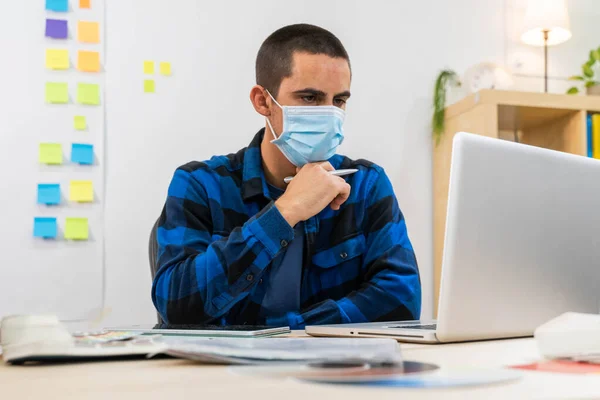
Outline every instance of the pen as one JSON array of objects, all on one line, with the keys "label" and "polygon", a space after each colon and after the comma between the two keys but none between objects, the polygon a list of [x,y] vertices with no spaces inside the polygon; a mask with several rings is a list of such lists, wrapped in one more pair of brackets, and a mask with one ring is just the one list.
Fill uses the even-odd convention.
[{"label": "pen", "polygon": [[[341,169],[337,170],[329,171],[330,174],[336,176],[344,176],[352,174],[358,172],[358,169]],[[283,179],[286,184],[290,182],[293,178],[293,176],[289,176]]]}]

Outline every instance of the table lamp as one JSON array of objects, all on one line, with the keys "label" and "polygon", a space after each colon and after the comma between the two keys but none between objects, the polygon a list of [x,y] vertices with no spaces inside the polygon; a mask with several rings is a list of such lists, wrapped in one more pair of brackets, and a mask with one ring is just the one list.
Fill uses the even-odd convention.
[{"label": "table lamp", "polygon": [[556,45],[567,41],[571,36],[569,18],[566,0],[528,0],[527,5],[524,22],[524,27],[521,39],[525,44],[544,47],[544,91],[548,92],[548,79],[547,58],[548,46]]}]

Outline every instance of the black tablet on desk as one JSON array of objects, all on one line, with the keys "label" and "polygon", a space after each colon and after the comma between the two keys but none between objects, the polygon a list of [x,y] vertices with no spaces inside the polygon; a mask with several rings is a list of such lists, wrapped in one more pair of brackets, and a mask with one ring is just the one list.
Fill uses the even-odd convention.
[{"label": "black tablet on desk", "polygon": [[109,327],[103,328],[107,331],[121,331],[138,332],[144,334],[159,334],[173,336],[195,336],[218,337],[242,337],[246,338],[253,337],[263,337],[289,333],[291,328],[287,327],[258,326],[248,325],[232,325],[228,326],[208,325],[182,324],[161,324],[153,325],[150,324],[146,325],[136,325],[117,327]]}]

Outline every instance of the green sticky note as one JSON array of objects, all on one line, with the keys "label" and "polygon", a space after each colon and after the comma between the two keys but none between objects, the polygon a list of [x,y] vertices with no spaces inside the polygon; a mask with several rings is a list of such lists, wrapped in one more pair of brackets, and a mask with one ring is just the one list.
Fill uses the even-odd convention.
[{"label": "green sticky note", "polygon": [[86,128],[86,120],[85,116],[75,116],[74,119],[74,128],[77,130],[85,130]]},{"label": "green sticky note", "polygon": [[78,83],[77,90],[77,102],[81,104],[90,105],[100,105],[100,92],[98,84],[94,84]]},{"label": "green sticky note", "polygon": [[144,92],[147,93],[154,93],[155,91],[155,81],[153,80],[144,80]]},{"label": "green sticky note", "polygon": [[62,145],[58,143],[40,143],[39,148],[39,163],[44,164],[54,164],[52,165],[62,164]]},{"label": "green sticky note", "polygon": [[70,217],[66,218],[65,231],[64,235],[65,239],[78,240],[88,240],[89,236],[88,223],[88,218],[83,218]]},{"label": "green sticky note", "polygon": [[46,82],[46,102],[54,104],[63,104],[68,103],[69,99],[68,90],[68,83]]}]

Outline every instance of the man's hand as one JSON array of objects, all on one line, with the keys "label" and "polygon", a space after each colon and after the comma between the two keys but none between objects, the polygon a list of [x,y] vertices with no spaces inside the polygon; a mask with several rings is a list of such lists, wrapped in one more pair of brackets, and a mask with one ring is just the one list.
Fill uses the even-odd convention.
[{"label": "man's hand", "polygon": [[297,171],[297,174],[289,184],[285,192],[275,203],[275,205],[289,224],[293,227],[299,222],[307,220],[320,212],[329,204],[333,210],[338,210],[343,203],[347,200],[350,194],[351,187],[341,177],[333,176],[327,172],[335,170],[329,162],[323,163],[315,163],[307,164]]}]

